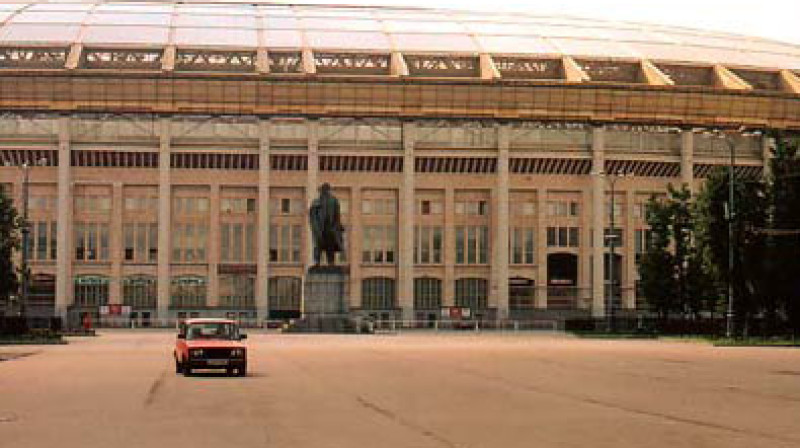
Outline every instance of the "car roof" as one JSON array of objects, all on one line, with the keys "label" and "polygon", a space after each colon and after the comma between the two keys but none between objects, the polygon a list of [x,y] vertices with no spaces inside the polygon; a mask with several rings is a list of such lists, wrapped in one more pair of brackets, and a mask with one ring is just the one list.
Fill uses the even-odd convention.
[{"label": "car roof", "polygon": [[207,323],[231,323],[236,325],[237,321],[229,319],[223,318],[190,318],[192,319],[187,319],[183,322],[188,325],[192,324]]}]

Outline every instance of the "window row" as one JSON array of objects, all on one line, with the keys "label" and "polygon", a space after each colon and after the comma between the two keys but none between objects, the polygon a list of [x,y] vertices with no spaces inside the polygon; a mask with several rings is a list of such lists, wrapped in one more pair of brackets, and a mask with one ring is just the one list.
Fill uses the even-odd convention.
[{"label": "window row", "polygon": [[49,261],[56,260],[57,252],[57,222],[38,221],[30,223],[28,245],[28,256],[30,260]]},{"label": "window row", "polygon": [[[204,276],[187,275],[172,277],[170,284],[170,307],[176,309],[199,309],[208,307],[208,279]],[[219,307],[233,309],[255,309],[255,276],[251,274],[220,274],[220,288]],[[362,280],[361,310],[394,310],[398,308],[396,281],[387,277],[370,277]],[[269,311],[299,312],[301,307],[301,279],[297,277],[279,276],[270,278],[268,282]],[[157,280],[155,276],[135,275],[126,277],[122,281],[123,304],[138,309],[157,308]],[[98,275],[83,275],[75,277],[74,283],[75,305],[89,307],[109,304],[110,277]],[[458,278],[454,284],[454,304],[458,307],[480,310],[488,308],[489,282],[485,278]],[[432,277],[419,277],[414,279],[414,308],[421,310],[438,310],[443,306],[443,281]]]}]

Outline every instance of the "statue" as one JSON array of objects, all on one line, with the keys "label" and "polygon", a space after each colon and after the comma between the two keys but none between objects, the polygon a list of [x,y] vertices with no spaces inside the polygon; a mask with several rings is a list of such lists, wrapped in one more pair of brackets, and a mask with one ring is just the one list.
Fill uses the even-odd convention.
[{"label": "statue", "polygon": [[335,253],[344,251],[343,238],[343,233],[344,229],[341,223],[340,216],[340,207],[339,202],[330,192],[331,188],[328,183],[323,183],[319,189],[319,197],[313,201],[309,212],[309,216],[314,246],[313,253],[314,261],[315,265],[319,265],[322,252],[325,253],[328,265],[334,265]]}]

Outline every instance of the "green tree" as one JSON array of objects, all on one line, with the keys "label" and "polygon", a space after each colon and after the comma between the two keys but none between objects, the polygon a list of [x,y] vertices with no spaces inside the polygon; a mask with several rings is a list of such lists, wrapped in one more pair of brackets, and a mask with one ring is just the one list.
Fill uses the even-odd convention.
[{"label": "green tree", "polygon": [[10,296],[14,295],[18,292],[19,284],[19,273],[13,262],[13,256],[15,251],[19,249],[20,243],[20,231],[22,222],[16,211],[10,198],[6,196],[4,192],[0,189],[0,302],[8,303]]},{"label": "green tree", "polygon": [[800,145],[796,139],[791,139],[778,135],[771,165],[771,176],[769,180],[770,193],[770,217],[769,226],[772,231],[765,235],[766,242],[765,273],[769,280],[764,304],[769,332],[779,332],[779,322],[784,315],[788,318],[790,328],[795,335],[800,335],[800,278],[797,274],[800,270],[800,236],[797,232],[800,228]]},{"label": "green tree", "polygon": [[671,239],[671,206],[665,200],[652,196],[649,201],[646,208],[646,219],[650,228],[650,236],[646,251],[641,258],[639,269],[641,281],[641,290],[652,310],[657,313],[662,321],[667,319],[669,313],[679,308],[676,299],[677,288],[674,273],[674,256],[669,250]]},{"label": "green tree", "polygon": [[734,294],[734,309],[738,327],[746,334],[750,317],[762,310],[767,287],[769,280],[765,274],[765,240],[763,231],[768,217],[766,204],[768,200],[766,187],[763,181],[736,178],[734,183],[733,234],[732,244],[734,259],[733,271],[729,274],[728,261],[729,236],[728,221],[729,174],[727,168],[720,168],[711,172],[698,196],[696,213],[697,239],[707,270],[720,285],[727,285],[728,281],[732,282]]}]

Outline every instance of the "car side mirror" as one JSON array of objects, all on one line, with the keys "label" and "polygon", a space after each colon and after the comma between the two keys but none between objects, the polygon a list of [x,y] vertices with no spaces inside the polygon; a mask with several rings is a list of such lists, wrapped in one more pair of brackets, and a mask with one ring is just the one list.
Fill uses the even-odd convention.
[{"label": "car side mirror", "polygon": [[247,334],[240,334],[239,337],[240,341],[241,340],[247,339]]},{"label": "car side mirror", "polygon": [[177,339],[186,339],[186,335],[184,334],[181,333],[177,334]]}]

